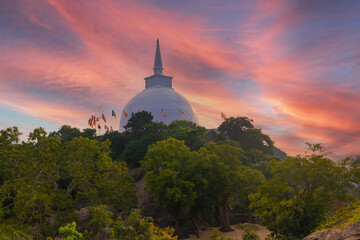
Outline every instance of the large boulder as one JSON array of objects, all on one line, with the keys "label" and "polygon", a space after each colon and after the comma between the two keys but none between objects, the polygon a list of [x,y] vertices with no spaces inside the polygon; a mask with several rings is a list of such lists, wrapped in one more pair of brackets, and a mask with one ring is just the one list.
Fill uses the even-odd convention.
[{"label": "large boulder", "polygon": [[313,233],[302,240],[359,240],[360,238],[360,221],[359,221],[355,223],[345,227],[336,229],[328,229]]}]

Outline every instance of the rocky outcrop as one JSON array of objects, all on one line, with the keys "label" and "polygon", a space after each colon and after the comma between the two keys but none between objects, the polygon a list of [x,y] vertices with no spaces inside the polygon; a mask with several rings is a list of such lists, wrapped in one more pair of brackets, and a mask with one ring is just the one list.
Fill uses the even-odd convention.
[{"label": "rocky outcrop", "polygon": [[350,225],[342,228],[336,229],[329,229],[313,233],[302,240],[359,240],[360,238],[360,221]]}]

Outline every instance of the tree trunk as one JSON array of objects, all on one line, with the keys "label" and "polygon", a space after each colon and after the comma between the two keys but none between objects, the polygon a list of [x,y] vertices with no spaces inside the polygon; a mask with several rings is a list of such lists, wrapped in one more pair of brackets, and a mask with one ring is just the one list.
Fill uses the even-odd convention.
[{"label": "tree trunk", "polygon": [[224,232],[226,232],[235,231],[230,227],[229,220],[228,209],[226,205],[222,206],[218,205],[219,215],[220,222],[222,226],[220,230]]},{"label": "tree trunk", "polygon": [[193,224],[194,230],[196,234],[197,238],[201,237],[200,236],[199,233],[199,229],[197,224],[194,218],[192,217],[191,216],[191,220]]},{"label": "tree trunk", "polygon": [[175,222],[175,230],[178,236],[180,234],[179,229],[180,225],[180,221],[178,217],[176,217]]}]

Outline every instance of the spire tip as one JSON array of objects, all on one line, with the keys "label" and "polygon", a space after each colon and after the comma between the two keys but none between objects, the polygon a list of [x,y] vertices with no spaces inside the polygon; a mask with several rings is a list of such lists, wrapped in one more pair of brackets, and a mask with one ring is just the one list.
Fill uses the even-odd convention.
[{"label": "spire tip", "polygon": [[157,75],[157,74],[162,75],[163,66],[162,65],[161,55],[160,52],[159,40],[157,37],[157,42],[156,46],[155,57],[154,66],[153,71],[154,69],[154,74]]}]

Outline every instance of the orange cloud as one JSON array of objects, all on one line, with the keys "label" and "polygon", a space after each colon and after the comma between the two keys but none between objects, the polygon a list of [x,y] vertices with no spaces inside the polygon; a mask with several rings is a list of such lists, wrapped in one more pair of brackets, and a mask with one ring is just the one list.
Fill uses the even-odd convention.
[{"label": "orange cloud", "polygon": [[[326,9],[336,18],[345,17],[334,15],[331,3],[325,9],[320,6],[309,7],[306,3],[292,3],[278,0],[262,2],[240,3],[236,6],[217,6],[213,4],[196,14],[185,14],[177,9],[161,7],[147,1],[138,2],[106,0],[101,2],[48,0],[37,2],[35,7],[29,1],[19,6],[10,5],[9,9],[17,7],[21,14],[9,24],[28,33],[24,40],[18,37],[0,42],[0,75],[4,80],[0,81],[0,86],[6,94],[0,96],[0,102],[15,107],[19,110],[57,124],[75,124],[79,127],[86,127],[86,119],[101,105],[106,112],[114,108],[119,112],[131,97],[144,88],[143,78],[152,74],[155,39],[160,38],[165,74],[174,76],[174,88],[186,96],[193,104],[199,114],[201,124],[212,129],[221,123],[220,111],[230,116],[245,115],[255,119],[255,124],[276,140],[276,145],[291,154],[302,153],[305,141],[320,141],[340,153],[357,153],[360,133],[358,123],[360,119],[358,79],[360,72],[346,63],[358,62],[360,54],[349,54],[356,44],[335,33],[326,23]],[[214,26],[208,23],[215,18],[207,11],[221,11],[225,24]],[[235,8],[246,8],[251,14],[243,18],[230,12]],[[333,73],[346,75],[347,71],[350,77],[342,82],[342,76],[335,78]],[[117,129],[118,122],[113,118],[113,127]],[[349,55],[345,61],[338,56]],[[344,36],[351,36],[347,31]],[[307,23],[313,17],[313,22]]]}]

